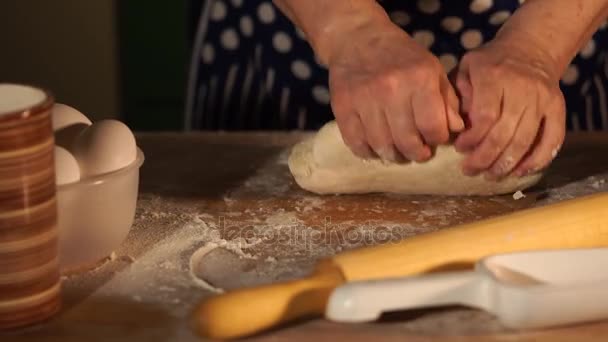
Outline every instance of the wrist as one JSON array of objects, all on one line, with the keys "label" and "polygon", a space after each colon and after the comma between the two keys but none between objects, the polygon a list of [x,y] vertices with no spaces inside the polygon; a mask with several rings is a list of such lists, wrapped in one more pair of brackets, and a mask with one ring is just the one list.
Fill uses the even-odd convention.
[{"label": "wrist", "polygon": [[324,16],[313,25],[309,25],[303,24],[303,28],[308,40],[320,63],[326,66],[330,63],[332,56],[338,53],[342,50],[345,44],[347,44],[364,30],[372,27],[386,25],[393,25],[385,11],[374,2],[373,6],[362,6],[359,8],[337,8]]},{"label": "wrist", "polygon": [[495,37],[497,41],[503,42],[516,49],[537,55],[547,64],[554,74],[561,76],[579,51],[588,41],[601,23],[608,15],[608,0],[536,0],[525,2],[501,28]]},{"label": "wrist", "polygon": [[520,56],[526,56],[527,62],[536,69],[540,69],[553,81],[558,82],[569,63],[569,59],[554,53],[551,47],[547,46],[547,41],[534,36],[532,33],[508,27],[503,27],[492,40],[492,44],[502,46],[504,52],[516,54]]}]

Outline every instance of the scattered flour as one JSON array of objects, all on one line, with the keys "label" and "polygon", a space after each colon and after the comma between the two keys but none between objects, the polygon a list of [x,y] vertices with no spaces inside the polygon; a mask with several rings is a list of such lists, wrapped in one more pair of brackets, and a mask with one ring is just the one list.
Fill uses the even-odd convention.
[{"label": "scattered flour", "polygon": [[534,206],[539,206],[558,202],[571,199],[578,197],[590,195],[599,191],[604,191],[608,190],[608,173],[598,174],[600,175],[591,176],[579,181],[566,183],[563,185],[549,188],[546,192],[544,198],[538,201]]},{"label": "scattered flour", "polygon": [[190,279],[196,284],[205,289],[215,293],[220,293],[224,292],[223,289],[219,288],[213,286],[203,279],[197,276],[194,271],[196,269],[196,265],[201,262],[204,257],[211,251],[219,246],[215,243],[211,242],[206,244],[195,252],[190,259],[189,264],[189,271]]},{"label": "scattered flour", "polygon": [[276,263],[277,261],[277,259],[275,257],[269,256],[264,260],[267,262],[272,263]]},{"label": "scattered flour", "polygon": [[312,211],[316,209],[322,208],[326,201],[319,197],[305,197],[300,200],[299,200],[297,204],[296,211],[305,213],[308,212]]},{"label": "scattered flour", "polygon": [[[470,199],[455,200],[451,199],[444,203],[442,210],[436,210],[426,201],[410,201],[419,206],[411,224],[388,223],[380,220],[362,223],[357,220],[314,226],[309,226],[297,216],[326,206],[326,198],[299,194],[290,208],[270,208],[261,200],[258,208],[241,210],[232,209],[223,214],[225,220],[233,219],[241,226],[246,219],[250,235],[226,236],[218,212],[201,212],[196,209],[186,210],[179,207],[172,208],[168,203],[154,196],[143,196],[137,215],[138,243],[148,247],[140,253],[131,254],[130,250],[113,252],[99,267],[88,272],[93,275],[110,264],[127,260],[126,270],[115,274],[98,292],[114,296],[120,295],[144,302],[158,302],[174,306],[176,311],[188,298],[185,294],[194,286],[206,293],[220,293],[226,290],[223,283],[211,284],[194,272],[194,268],[213,250],[223,249],[234,254],[232,262],[239,262],[245,268],[232,271],[222,265],[224,261],[217,259],[217,268],[236,273],[225,278],[236,283],[239,277],[252,282],[277,281],[301,276],[311,271],[317,260],[343,251],[368,245],[385,243],[395,239],[399,240],[447,224],[451,216],[464,212],[474,211],[478,203]],[[556,187],[549,187],[547,194],[539,203],[550,203],[608,189],[608,173]],[[286,187],[276,185],[272,179],[261,171],[231,195],[253,192],[264,194],[265,198],[286,192]],[[237,196],[225,196],[225,208],[235,205]],[[381,214],[385,207],[377,205],[367,208],[371,212]],[[168,230],[149,229],[154,225],[181,227]],[[337,211],[346,211],[345,206],[337,206]],[[407,212],[405,208],[397,208],[398,212]],[[130,255],[136,255],[136,261]]]},{"label": "scattered flour", "polygon": [[266,218],[265,223],[268,225],[282,225],[297,224],[302,222],[297,218],[295,213],[291,212],[279,211],[279,212],[270,216]]},{"label": "scattered flour", "polygon": [[519,200],[526,197],[526,196],[522,191],[518,191],[514,193],[512,197],[513,197],[514,200]]}]

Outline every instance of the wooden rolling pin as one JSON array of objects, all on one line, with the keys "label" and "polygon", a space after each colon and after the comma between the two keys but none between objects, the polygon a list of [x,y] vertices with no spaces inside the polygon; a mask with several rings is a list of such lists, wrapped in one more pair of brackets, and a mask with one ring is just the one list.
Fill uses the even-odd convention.
[{"label": "wooden rolling pin", "polygon": [[241,289],[208,298],[199,305],[193,315],[193,324],[200,335],[216,339],[230,339],[248,336],[296,319],[323,315],[328,297],[334,288],[350,281],[398,277],[465,266],[470,267],[478,260],[488,255],[528,250],[602,247],[608,246],[608,193],[583,197],[546,206],[534,208],[420,235],[399,242],[348,251],[320,262],[312,275],[304,279],[264,286]]}]

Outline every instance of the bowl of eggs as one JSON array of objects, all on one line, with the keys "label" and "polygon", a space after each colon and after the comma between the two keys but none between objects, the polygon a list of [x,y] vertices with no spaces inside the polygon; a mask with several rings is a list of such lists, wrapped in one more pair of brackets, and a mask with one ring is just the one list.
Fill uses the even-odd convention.
[{"label": "bowl of eggs", "polygon": [[137,146],[134,135],[124,123],[116,120],[103,120],[93,123],[82,113],[73,107],[57,103],[52,110],[52,120],[55,139],[55,172],[56,176],[60,257],[61,268],[67,270],[91,265],[108,256],[124,241],[134,221],[139,187],[139,170],[144,161],[144,154]]}]

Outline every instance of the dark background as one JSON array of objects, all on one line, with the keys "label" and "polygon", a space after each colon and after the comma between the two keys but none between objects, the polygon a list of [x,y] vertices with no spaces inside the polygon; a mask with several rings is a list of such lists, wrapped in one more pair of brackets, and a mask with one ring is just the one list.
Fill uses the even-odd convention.
[{"label": "dark background", "polygon": [[0,5],[0,82],[15,82],[33,84],[47,88],[53,92],[58,101],[76,107],[93,120],[112,118],[122,120],[136,131],[181,130],[190,57],[190,47],[203,0],[51,0],[1,0]]}]

